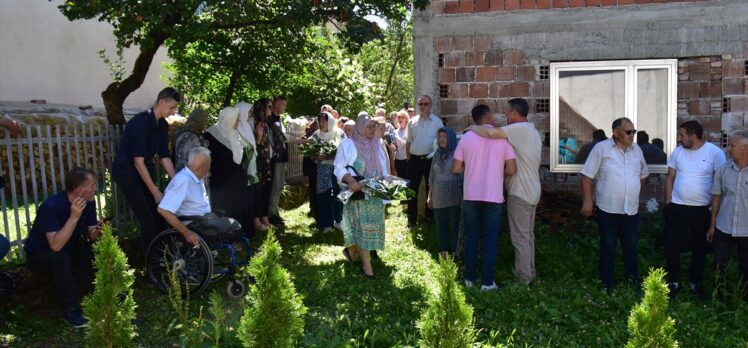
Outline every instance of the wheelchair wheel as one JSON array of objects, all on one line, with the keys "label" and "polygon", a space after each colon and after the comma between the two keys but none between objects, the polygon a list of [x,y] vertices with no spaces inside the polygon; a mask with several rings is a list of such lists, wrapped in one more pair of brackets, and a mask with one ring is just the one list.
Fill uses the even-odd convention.
[{"label": "wheelchair wheel", "polygon": [[246,293],[246,288],[243,282],[242,282],[238,280],[230,280],[227,285],[227,294],[231,297],[237,299],[243,297]]},{"label": "wheelchair wheel", "polygon": [[155,237],[149,246],[146,258],[146,265],[150,279],[155,288],[166,294],[170,286],[169,277],[170,270],[176,270],[178,279],[183,288],[186,295],[193,296],[200,294],[210,283],[213,270],[213,258],[211,250],[205,241],[200,237],[200,248],[195,248],[186,242],[180,233],[173,229],[168,229]]}]

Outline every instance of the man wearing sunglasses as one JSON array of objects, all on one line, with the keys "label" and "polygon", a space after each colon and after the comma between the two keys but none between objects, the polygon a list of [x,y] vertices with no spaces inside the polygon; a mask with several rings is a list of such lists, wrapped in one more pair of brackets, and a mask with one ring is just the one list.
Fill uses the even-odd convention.
[{"label": "man wearing sunglasses", "polygon": [[624,269],[627,277],[636,288],[640,284],[637,249],[639,220],[638,210],[640,190],[649,172],[642,151],[634,141],[636,131],[632,122],[627,118],[619,118],[612,123],[613,137],[598,143],[591,151],[582,171],[583,201],[581,213],[587,217],[593,214],[592,181],[596,179],[596,189],[597,219],[600,237],[599,264],[599,278],[607,291],[612,290],[614,283],[615,253],[617,240],[620,240],[623,253]]},{"label": "man wearing sunglasses", "polygon": [[[421,178],[424,177],[426,182],[426,192],[428,192],[429,175],[431,166],[431,158],[427,157],[435,150],[435,143],[438,134],[438,130],[444,126],[442,120],[436,115],[431,113],[432,101],[430,96],[426,95],[422,95],[418,100],[418,104],[420,113],[409,121],[407,127],[408,138],[406,143],[407,167],[407,174],[409,182],[409,187],[417,193],[421,182]],[[408,201],[408,208],[407,212],[408,220],[408,225],[412,227],[417,223],[418,209],[418,198],[416,197]],[[432,210],[426,207],[425,216],[425,221],[430,222],[433,216]]]}]

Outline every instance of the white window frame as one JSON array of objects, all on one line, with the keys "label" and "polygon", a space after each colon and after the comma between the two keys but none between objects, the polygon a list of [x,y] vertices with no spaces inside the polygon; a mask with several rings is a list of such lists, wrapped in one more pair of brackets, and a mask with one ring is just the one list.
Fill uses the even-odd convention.
[{"label": "white window frame", "polygon": [[[624,82],[625,90],[624,116],[632,120],[635,126],[637,125],[637,89],[636,78],[638,69],[668,69],[668,91],[666,139],[663,139],[665,147],[664,151],[669,156],[676,147],[677,121],[677,59],[659,59],[655,60],[594,61],[586,62],[570,62],[550,63],[550,111],[551,149],[559,149],[559,94],[558,85],[560,72],[565,71],[623,70],[625,74]],[[583,169],[583,164],[559,164],[559,151],[550,151],[550,172],[567,173],[579,173]],[[667,164],[651,164],[649,168],[650,173],[667,173]],[[611,135],[611,129],[604,129],[607,135]]]}]

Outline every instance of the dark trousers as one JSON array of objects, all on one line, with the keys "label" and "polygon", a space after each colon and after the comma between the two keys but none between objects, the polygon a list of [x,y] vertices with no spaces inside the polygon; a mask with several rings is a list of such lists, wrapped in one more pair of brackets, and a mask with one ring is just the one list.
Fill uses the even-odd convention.
[{"label": "dark trousers", "polygon": [[27,265],[33,272],[47,277],[51,277],[55,293],[59,300],[65,311],[77,307],[74,274],[80,276],[84,284],[91,284],[93,280],[92,263],[93,256],[90,243],[79,241],[69,241],[69,243],[77,243],[76,247],[69,251],[48,252],[36,255],[28,255],[27,260]]},{"label": "dark trousers", "polygon": [[254,190],[255,204],[254,210],[255,212],[254,217],[267,217],[269,213],[270,196],[272,189],[272,185],[271,181],[266,183],[260,183],[253,185],[255,186]]},{"label": "dark trousers", "polygon": [[465,224],[465,230],[466,234],[464,255],[465,261],[465,279],[472,282],[476,281],[477,272],[478,242],[482,239],[482,248],[481,281],[482,285],[491,286],[494,282],[494,274],[495,262],[498,255],[498,240],[500,232],[503,209],[503,203],[495,203],[479,201],[464,201],[463,205]]},{"label": "dark trousers", "polygon": [[615,255],[618,240],[620,240],[623,254],[624,271],[628,279],[636,285],[640,283],[638,271],[638,239],[639,215],[611,214],[598,209],[597,216],[600,237],[599,252],[599,278],[605,288],[612,288],[614,283]]},{"label": "dark trousers", "polygon": [[[409,181],[408,187],[412,189],[416,192],[416,197],[408,201],[408,207],[407,214],[409,223],[412,224],[417,222],[418,212],[418,189],[420,185],[422,176],[424,177],[426,182],[426,192],[428,192],[429,187],[428,183],[432,160],[421,156],[411,156],[407,163],[407,178]],[[425,213],[425,219],[430,220],[433,215],[432,210],[427,207]]]},{"label": "dark trousers", "polygon": [[691,283],[700,283],[703,277],[707,247],[706,234],[711,220],[709,206],[690,206],[671,203],[664,207],[666,236],[665,245],[667,280],[671,283],[679,282],[680,264],[680,253],[685,245],[691,252],[691,262],[689,270]]},{"label": "dark trousers", "polygon": [[727,284],[726,271],[733,254],[733,250],[737,248],[738,262],[738,267],[742,281],[741,290],[744,296],[746,295],[746,284],[748,284],[748,237],[734,237],[721,231],[716,230],[713,237],[713,246],[714,250],[717,276],[718,278],[716,282],[718,293],[723,298],[725,285]]},{"label": "dark trousers", "polygon": [[397,160],[396,158],[395,163],[396,176],[403,178],[408,178],[407,174],[408,162],[407,160]]},{"label": "dark trousers", "polygon": [[124,196],[139,224],[140,230],[141,244],[144,256],[150,243],[156,235],[167,228],[166,222],[157,211],[157,205],[153,196],[143,182],[139,177],[123,176],[114,175],[113,179]]},{"label": "dark trousers", "polygon": [[339,192],[339,189],[330,189],[322,193],[317,194],[317,224],[320,229],[324,229],[333,226],[335,222],[341,222],[342,218],[343,204],[336,197]]},{"label": "dark trousers", "polygon": [[460,225],[460,214],[461,210],[459,205],[442,208],[433,209],[439,247],[439,252],[455,252],[457,247],[457,242]]},{"label": "dark trousers", "polygon": [[255,232],[253,219],[255,216],[255,185],[247,185],[245,190],[246,194],[247,209],[246,213],[242,215],[246,221],[239,221],[242,225],[242,229],[248,237],[253,237]]}]

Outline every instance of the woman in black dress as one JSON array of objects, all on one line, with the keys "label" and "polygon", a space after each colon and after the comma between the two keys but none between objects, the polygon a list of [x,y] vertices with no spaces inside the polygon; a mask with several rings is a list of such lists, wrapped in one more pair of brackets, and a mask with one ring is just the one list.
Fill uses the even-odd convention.
[{"label": "woman in black dress", "polygon": [[273,161],[272,134],[267,122],[272,113],[272,105],[269,99],[265,98],[261,98],[254,103],[253,108],[253,117],[255,125],[255,137],[257,148],[257,168],[258,182],[255,187],[255,216],[254,223],[256,229],[263,230],[269,229],[271,225],[268,218],[274,166]]}]

